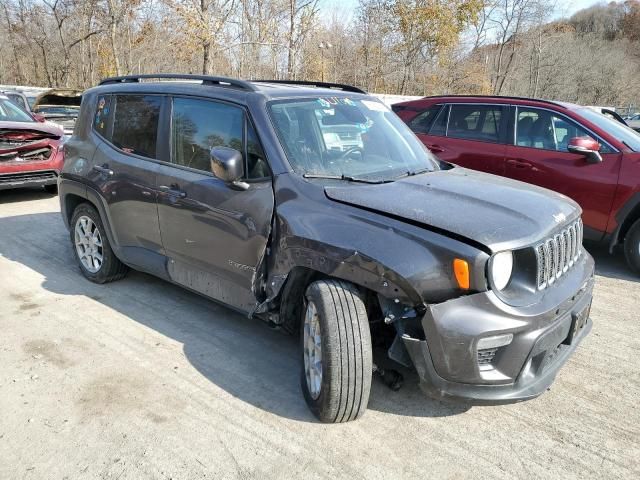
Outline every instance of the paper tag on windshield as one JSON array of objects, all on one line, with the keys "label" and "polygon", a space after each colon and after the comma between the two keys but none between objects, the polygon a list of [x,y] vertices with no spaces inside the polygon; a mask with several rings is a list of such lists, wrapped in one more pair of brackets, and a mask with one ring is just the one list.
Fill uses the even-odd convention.
[{"label": "paper tag on windshield", "polygon": [[361,101],[369,110],[381,112],[385,112],[389,111],[388,107],[382,103],[377,102],[369,100],[363,100]]}]

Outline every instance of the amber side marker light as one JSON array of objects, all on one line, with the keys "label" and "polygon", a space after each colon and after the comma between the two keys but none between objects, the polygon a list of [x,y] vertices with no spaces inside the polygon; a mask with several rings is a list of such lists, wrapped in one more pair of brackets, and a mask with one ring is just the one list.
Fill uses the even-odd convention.
[{"label": "amber side marker light", "polygon": [[460,288],[466,290],[470,288],[470,274],[469,265],[467,261],[460,259],[456,258],[453,262],[453,268],[455,277],[458,284]]}]

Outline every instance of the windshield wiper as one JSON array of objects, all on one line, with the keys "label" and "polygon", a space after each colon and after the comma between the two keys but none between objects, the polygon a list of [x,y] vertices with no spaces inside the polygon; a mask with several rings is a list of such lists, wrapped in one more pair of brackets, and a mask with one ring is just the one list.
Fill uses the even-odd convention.
[{"label": "windshield wiper", "polygon": [[356,177],[344,175],[315,174],[311,173],[302,174],[304,178],[329,179],[340,180],[361,183],[375,184],[379,184],[392,182],[395,180],[389,179],[368,179],[360,177]]},{"label": "windshield wiper", "polygon": [[398,179],[417,175],[425,173],[432,172],[432,170],[428,168],[423,168],[423,169],[411,171],[407,171],[407,172],[395,177],[395,179]]}]

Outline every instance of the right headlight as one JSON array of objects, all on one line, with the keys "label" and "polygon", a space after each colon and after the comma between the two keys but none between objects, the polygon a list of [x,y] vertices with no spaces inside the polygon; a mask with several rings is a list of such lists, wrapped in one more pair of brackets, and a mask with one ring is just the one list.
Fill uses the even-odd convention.
[{"label": "right headlight", "polygon": [[490,264],[490,274],[492,283],[495,288],[500,291],[506,288],[510,281],[513,273],[513,269],[514,259],[512,251],[505,251],[495,254],[492,258]]}]

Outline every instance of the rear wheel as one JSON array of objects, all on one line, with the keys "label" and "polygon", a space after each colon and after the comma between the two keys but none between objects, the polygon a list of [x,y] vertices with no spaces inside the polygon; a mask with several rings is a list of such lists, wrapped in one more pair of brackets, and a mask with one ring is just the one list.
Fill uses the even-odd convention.
[{"label": "rear wheel", "polygon": [[75,208],[71,223],[70,236],[74,251],[81,271],[86,278],[95,283],[107,283],[124,277],[128,269],[115,255],[111,248],[100,216],[94,207],[84,202]]},{"label": "rear wheel", "polygon": [[306,301],[301,335],[303,362],[301,381],[304,397],[309,407],[319,420],[326,423],[339,423],[357,419],[366,411],[370,392],[372,375],[372,355],[371,340],[366,309],[360,294],[355,286],[347,282],[336,280],[321,280],[313,283],[308,287],[305,297]]},{"label": "rear wheel", "polygon": [[625,255],[628,263],[635,272],[640,274],[640,220],[637,220],[626,234],[624,244]]}]

